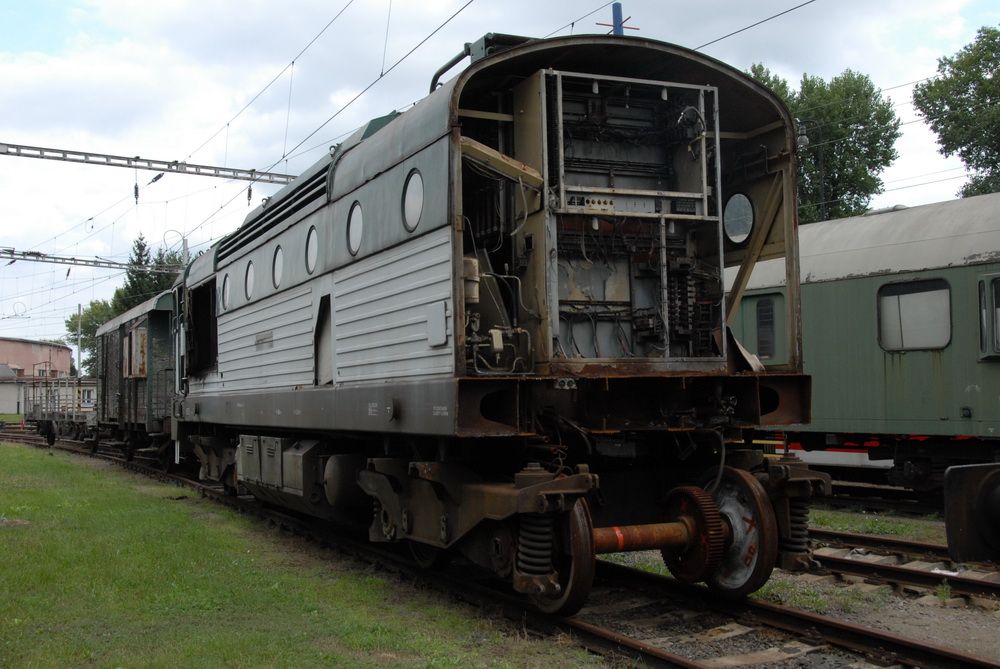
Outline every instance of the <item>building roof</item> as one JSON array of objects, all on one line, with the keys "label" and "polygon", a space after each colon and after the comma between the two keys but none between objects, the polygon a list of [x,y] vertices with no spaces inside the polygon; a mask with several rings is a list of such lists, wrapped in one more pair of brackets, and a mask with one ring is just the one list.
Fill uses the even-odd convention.
[{"label": "building roof", "polygon": [[48,346],[72,350],[70,346],[63,344],[47,341],[26,339],[22,338],[0,337],[0,341],[6,342],[23,343],[35,345]]},{"label": "building roof", "polygon": [[[875,211],[859,216],[813,223],[799,227],[800,267],[802,284],[855,277],[896,273],[1000,261],[1000,193],[984,195],[918,206]],[[757,264],[746,288],[751,289],[784,285],[785,281],[784,260],[772,260]]]}]

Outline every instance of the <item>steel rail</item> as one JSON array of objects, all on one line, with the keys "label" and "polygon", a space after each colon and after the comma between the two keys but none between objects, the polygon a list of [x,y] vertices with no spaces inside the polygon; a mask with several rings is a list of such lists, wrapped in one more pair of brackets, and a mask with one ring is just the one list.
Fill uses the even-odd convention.
[{"label": "steel rail", "polygon": [[932,589],[946,582],[953,596],[984,597],[1000,597],[1000,582],[968,577],[959,572],[944,573],[912,568],[900,565],[834,556],[818,556],[818,560],[823,567],[835,572],[860,576],[882,582],[903,585],[910,585]]},{"label": "steel rail", "polygon": [[809,528],[809,539],[825,543],[842,546],[859,547],[916,555],[928,556],[941,560],[949,560],[947,546],[941,544],[913,541],[897,538],[846,532],[817,528]]}]

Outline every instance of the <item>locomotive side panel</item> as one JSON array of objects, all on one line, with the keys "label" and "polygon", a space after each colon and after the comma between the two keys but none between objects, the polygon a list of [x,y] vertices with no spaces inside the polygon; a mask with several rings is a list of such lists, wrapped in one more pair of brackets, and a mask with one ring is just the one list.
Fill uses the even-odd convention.
[{"label": "locomotive side panel", "polygon": [[419,238],[336,271],[334,275],[333,313],[336,379],[337,383],[358,382],[425,376],[452,375],[454,371],[453,334],[454,305],[452,290],[451,234],[448,228],[440,228]]}]

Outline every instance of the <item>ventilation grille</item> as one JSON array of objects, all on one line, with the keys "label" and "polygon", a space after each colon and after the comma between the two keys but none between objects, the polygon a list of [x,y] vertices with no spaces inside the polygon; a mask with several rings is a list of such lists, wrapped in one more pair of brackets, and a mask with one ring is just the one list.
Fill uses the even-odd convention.
[{"label": "ventilation grille", "polygon": [[306,180],[294,191],[276,201],[269,204],[256,219],[247,223],[220,243],[217,259],[221,261],[236,254],[239,250],[249,245],[280,223],[294,218],[306,208],[318,200],[327,198],[327,170],[321,170]]}]

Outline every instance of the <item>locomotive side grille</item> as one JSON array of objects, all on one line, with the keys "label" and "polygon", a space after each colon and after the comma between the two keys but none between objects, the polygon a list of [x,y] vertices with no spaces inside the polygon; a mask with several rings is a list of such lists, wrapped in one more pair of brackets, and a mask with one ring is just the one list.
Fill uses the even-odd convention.
[{"label": "locomotive side grille", "polygon": [[279,224],[289,224],[305,216],[307,208],[319,202],[325,203],[327,192],[327,170],[322,170],[309,178],[296,190],[264,210],[258,218],[242,227],[220,243],[217,257],[220,262],[231,256],[260,237]]}]

